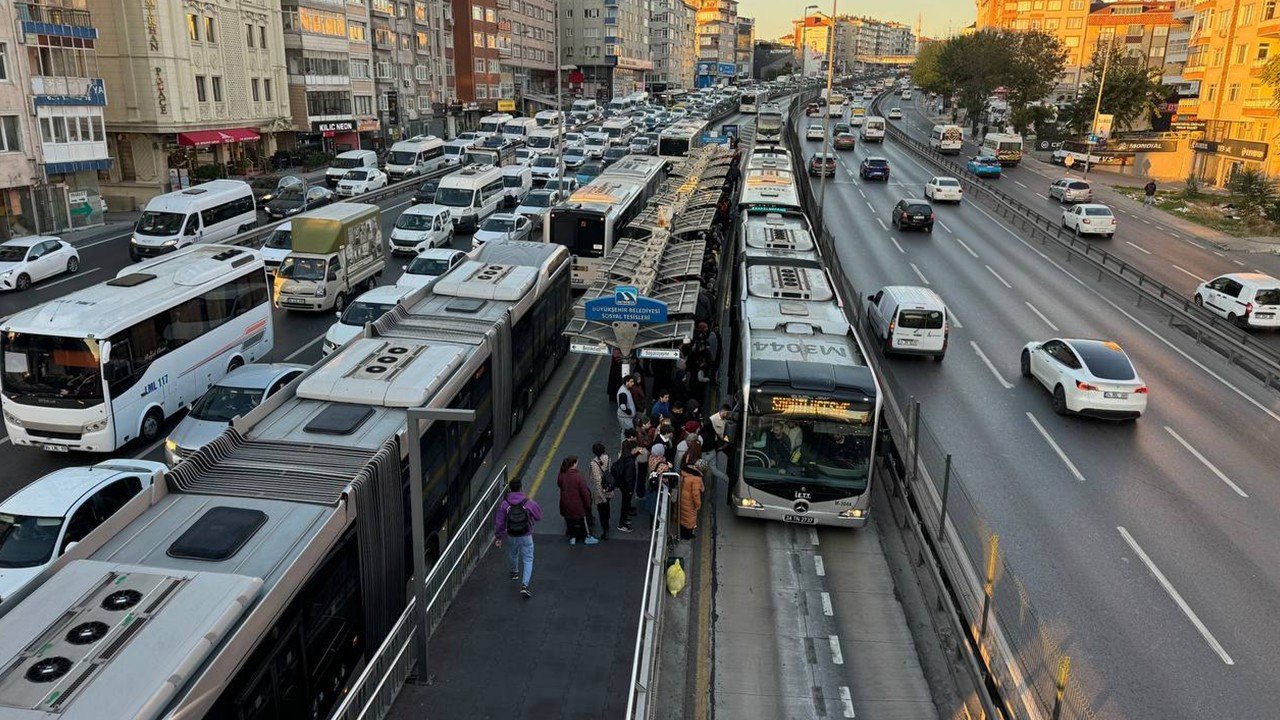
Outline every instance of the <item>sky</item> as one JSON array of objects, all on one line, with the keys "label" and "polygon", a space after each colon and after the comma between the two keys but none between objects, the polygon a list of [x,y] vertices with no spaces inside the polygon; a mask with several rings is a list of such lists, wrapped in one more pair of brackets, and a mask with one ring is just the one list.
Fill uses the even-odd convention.
[{"label": "sky", "polygon": [[[945,37],[949,31],[956,32],[974,21],[976,12],[975,0],[893,0],[889,4],[882,0],[837,0],[837,14],[857,15],[906,23],[915,26],[918,15],[923,14],[923,32],[927,37]],[[791,21],[800,17],[804,12],[803,8],[810,3],[806,0],[739,0],[738,15],[756,17],[756,38],[761,39],[774,39],[791,32]],[[830,0],[815,0],[821,7],[821,12],[831,13]],[[892,5],[892,10],[885,10],[886,4]]]}]

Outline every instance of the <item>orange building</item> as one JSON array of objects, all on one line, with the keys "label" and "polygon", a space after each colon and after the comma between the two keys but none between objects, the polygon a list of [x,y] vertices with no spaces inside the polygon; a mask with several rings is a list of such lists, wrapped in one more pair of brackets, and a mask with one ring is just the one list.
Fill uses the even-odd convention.
[{"label": "orange building", "polygon": [[1086,48],[1086,30],[1091,8],[1090,0],[976,0],[977,6],[976,30],[994,27],[1017,30],[1037,29],[1052,33],[1060,39],[1068,53],[1065,70],[1059,81],[1057,95],[1065,97],[1070,94],[1073,98],[1081,68],[1089,63],[1091,55]]}]

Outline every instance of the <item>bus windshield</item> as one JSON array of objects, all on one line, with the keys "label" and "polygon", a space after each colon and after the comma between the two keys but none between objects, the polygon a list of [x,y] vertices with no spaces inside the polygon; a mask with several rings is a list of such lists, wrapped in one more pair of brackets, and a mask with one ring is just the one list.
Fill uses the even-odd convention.
[{"label": "bus windshield", "polygon": [[798,483],[856,494],[866,491],[872,457],[874,406],[870,403],[795,395],[773,395],[753,393],[747,417],[744,439],[745,444],[744,479],[768,492],[768,485],[789,485]]},{"label": "bus windshield", "polygon": [[658,154],[662,156],[682,156],[687,154],[689,147],[689,140],[684,138],[660,138],[659,149]]},{"label": "bus windshield", "polygon": [[304,257],[295,257],[291,255],[286,257],[282,263],[279,272],[279,277],[302,281],[324,281],[326,277],[326,268],[327,262],[326,258]]},{"label": "bus windshield", "polygon": [[22,403],[24,399],[65,400],[67,404],[79,407],[103,402],[104,396],[100,360],[100,349],[97,341],[82,338],[62,337],[10,332],[1,337],[3,348],[3,391],[6,398]]}]

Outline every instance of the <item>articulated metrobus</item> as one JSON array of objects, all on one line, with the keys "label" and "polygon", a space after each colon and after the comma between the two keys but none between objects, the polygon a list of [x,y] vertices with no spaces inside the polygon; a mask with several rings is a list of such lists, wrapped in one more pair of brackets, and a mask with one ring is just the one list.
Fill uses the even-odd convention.
[{"label": "articulated metrobus", "polygon": [[660,131],[658,143],[658,156],[668,158],[686,157],[691,151],[703,146],[703,136],[708,129],[707,121],[699,119],[688,118],[679,121]]},{"label": "articulated metrobus", "polygon": [[754,114],[759,112],[760,108],[773,97],[775,93],[771,89],[765,88],[759,88],[757,89],[750,89],[743,92],[740,98],[740,112],[744,114]]},{"label": "articulated metrobus", "polygon": [[264,358],[273,347],[272,309],[263,261],[252,249],[203,243],[124,268],[114,278],[13,315],[0,326],[0,389],[8,438],[16,445],[35,446],[51,451],[110,452],[137,438],[149,443],[159,439],[166,418],[191,404],[231,369]]},{"label": "articulated metrobus", "polygon": [[783,107],[777,104],[765,105],[759,112],[757,117],[756,144],[774,144],[781,143],[786,116]]},{"label": "articulated metrobus", "polygon": [[[0,703],[5,717],[34,715],[74,720],[251,720],[310,720],[329,717],[403,614],[413,578],[409,459],[414,452],[421,456],[427,571],[481,498],[497,458],[569,348],[561,332],[572,315],[568,251],[552,244],[491,243],[429,287],[418,290],[336,353],[331,354],[168,473],[152,492],[141,493],[59,558],[47,572],[0,605]],[[474,410],[472,422],[429,421],[418,435],[406,422],[410,406]]]}]

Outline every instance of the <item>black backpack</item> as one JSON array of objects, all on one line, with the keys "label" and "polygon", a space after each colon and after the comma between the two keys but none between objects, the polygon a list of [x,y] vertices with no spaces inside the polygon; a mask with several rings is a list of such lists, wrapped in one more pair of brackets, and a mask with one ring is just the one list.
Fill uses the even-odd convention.
[{"label": "black backpack", "polygon": [[626,477],[626,469],[625,462],[630,462],[634,468],[635,462],[634,457],[626,456],[620,456],[610,467],[603,484],[606,491],[611,491],[624,484]]},{"label": "black backpack", "polygon": [[506,511],[506,529],[509,536],[516,537],[528,535],[531,530],[531,519],[529,511],[524,507],[528,499],[526,498],[515,504],[509,504]]}]

